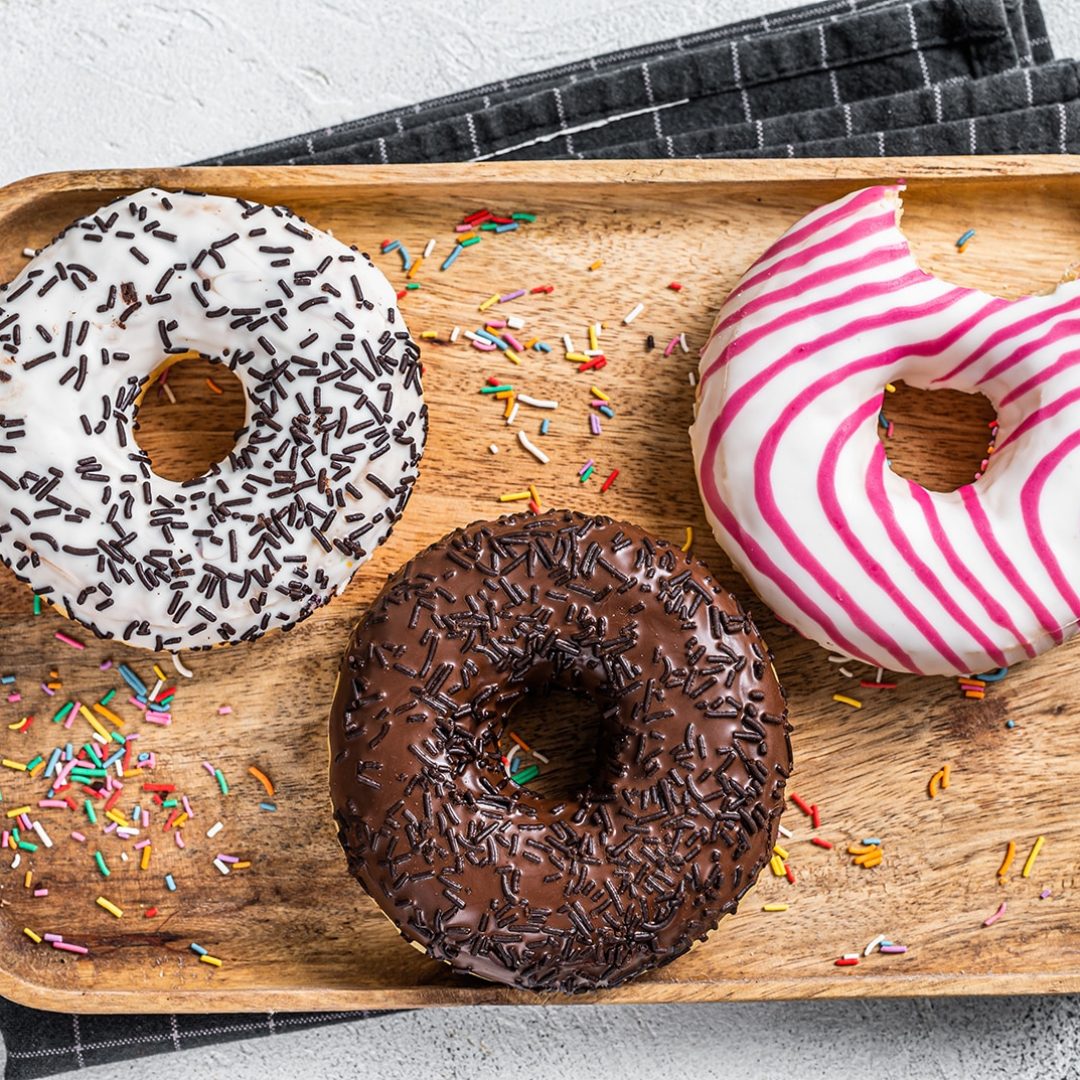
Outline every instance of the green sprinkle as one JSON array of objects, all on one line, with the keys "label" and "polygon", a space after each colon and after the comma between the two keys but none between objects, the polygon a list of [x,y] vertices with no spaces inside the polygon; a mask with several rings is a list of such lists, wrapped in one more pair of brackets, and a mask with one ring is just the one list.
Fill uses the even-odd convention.
[{"label": "green sprinkle", "polygon": [[33,598],[33,613],[36,617],[40,615],[42,610],[42,604],[41,597],[35,594]]},{"label": "green sprinkle", "polygon": [[477,236],[459,242],[459,247],[463,248],[474,245],[480,242],[481,238]]},{"label": "green sprinkle", "polygon": [[110,876],[110,871],[101,852],[96,850],[93,857],[102,876],[106,877]]},{"label": "green sprinkle", "polygon": [[512,220],[528,222],[535,222],[537,216],[533,213],[525,212],[515,212],[510,215]]},{"label": "green sprinkle", "polygon": [[114,687],[104,695],[100,702],[100,705],[107,706],[117,693],[116,689]]},{"label": "green sprinkle", "polygon": [[108,772],[103,768],[73,768],[69,775],[73,778],[82,779],[107,778]]},{"label": "green sprinkle", "polygon": [[83,748],[89,756],[99,768],[103,768],[104,764],[92,743],[88,743],[83,745]]},{"label": "green sprinkle", "polygon": [[510,778],[517,784],[522,785],[531,780],[539,774],[539,768],[534,765],[530,765],[514,773]]},{"label": "green sprinkle", "polygon": [[97,816],[91,799],[87,798],[84,802],[84,807],[87,817],[91,824],[97,824]]},{"label": "green sprinkle", "polygon": [[512,384],[503,384],[496,386],[490,386],[482,387],[480,391],[483,394],[492,394],[502,392],[512,391]]},{"label": "green sprinkle", "polygon": [[486,231],[494,231],[497,227],[496,223],[492,222],[485,222],[479,226],[479,230]]},{"label": "green sprinkle", "polygon": [[179,805],[179,801],[174,798],[173,799],[165,800],[161,803],[163,808],[174,808]]},{"label": "green sprinkle", "polygon": [[19,840],[16,845],[20,849],[31,852],[36,852],[38,849],[38,845],[31,843],[27,841]]},{"label": "green sprinkle", "polygon": [[117,731],[112,731],[110,736],[114,741],[121,745],[126,746],[126,738]]},{"label": "green sprinkle", "polygon": [[220,769],[215,769],[215,775],[222,793],[226,795],[229,793],[229,786],[223,774]]},{"label": "green sprinkle", "polygon": [[592,474],[594,470],[595,466],[589,466],[589,468],[581,475],[580,480],[581,483],[585,483],[589,479]]},{"label": "green sprinkle", "polygon": [[61,708],[57,713],[55,713],[52,719],[54,723],[62,722],[72,710],[74,706],[74,701],[69,701],[66,705]]},{"label": "green sprinkle", "polygon": [[406,290],[413,291],[417,290],[421,288],[421,283],[415,282],[410,282],[405,285]]},{"label": "green sprinkle", "polygon": [[44,761],[44,757],[39,754],[26,765],[26,770],[28,773],[31,771]]}]

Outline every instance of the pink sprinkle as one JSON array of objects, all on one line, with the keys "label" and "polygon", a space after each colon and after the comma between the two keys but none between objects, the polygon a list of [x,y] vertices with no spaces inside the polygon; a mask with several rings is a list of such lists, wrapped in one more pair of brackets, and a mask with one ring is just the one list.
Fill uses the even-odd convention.
[{"label": "pink sprinkle", "polygon": [[52,799],[46,799],[38,801],[38,808],[50,808],[65,809],[69,808],[67,803],[62,800]]},{"label": "pink sprinkle", "polygon": [[591,433],[595,436],[599,436],[602,432],[602,431],[598,416],[593,412],[589,417],[590,421],[590,425]]},{"label": "pink sprinkle", "polygon": [[176,845],[182,849],[186,846],[184,841],[180,830],[176,830],[173,834],[175,839]]},{"label": "pink sprinkle", "polygon": [[129,696],[129,703],[146,712],[147,705],[133,696]]},{"label": "pink sprinkle", "polygon": [[134,845],[134,850],[140,850],[148,845],[152,842],[148,839],[139,842]]},{"label": "pink sprinkle", "polygon": [[240,861],[238,857],[234,856],[226,855],[222,854],[218,854],[217,858],[221,861],[227,863],[235,863]]},{"label": "pink sprinkle", "polygon": [[38,889],[33,891],[33,896],[36,898],[41,897],[45,897],[49,895],[49,890],[44,888],[42,889]]},{"label": "pink sprinkle", "polygon": [[497,348],[493,343],[474,339],[471,340],[471,345],[481,351],[493,351]]},{"label": "pink sprinkle", "polygon": [[60,941],[53,941],[52,944],[55,949],[66,951],[82,955],[87,955],[89,950],[85,947]]},{"label": "pink sprinkle", "polygon": [[43,692],[49,696],[55,696],[55,691],[49,687],[45,683],[41,683],[40,685]]},{"label": "pink sprinkle", "polygon": [[679,342],[679,337],[677,336],[671,339],[665,349],[663,355],[665,357],[670,357],[676,346]]},{"label": "pink sprinkle", "polygon": [[886,435],[889,439],[893,438],[894,432],[894,425],[892,421],[889,421],[886,431]]},{"label": "pink sprinkle", "polygon": [[580,469],[578,475],[581,476],[592,466],[594,465],[594,459],[588,459]]},{"label": "pink sprinkle", "polygon": [[227,705],[223,705],[218,708],[218,715],[228,715],[232,714],[233,710],[231,706]]},{"label": "pink sprinkle", "polygon": [[21,827],[27,830],[32,830],[33,826],[27,814],[23,813],[18,818]]},{"label": "pink sprinkle", "polygon": [[492,329],[504,329],[507,325],[505,320],[494,318],[486,320],[485,327]]},{"label": "pink sprinkle", "polygon": [[499,303],[504,303],[517,298],[525,294],[525,289],[518,289],[500,297]]},{"label": "pink sprinkle", "polygon": [[156,713],[151,710],[147,710],[145,717],[146,721],[153,723],[159,726],[170,726],[171,722],[171,714],[166,714]]},{"label": "pink sprinkle", "polygon": [[505,331],[502,336],[505,341],[516,351],[523,351],[524,348],[518,339],[509,333]]},{"label": "pink sprinkle", "polygon": [[52,943],[63,942],[63,936],[51,933],[47,933],[42,936],[44,941]]},{"label": "pink sprinkle", "polygon": [[1007,902],[1003,900],[996,911],[983,922],[983,927],[989,927],[999,920],[1005,912],[1007,908]]},{"label": "pink sprinkle", "polygon": [[460,224],[455,227],[455,232],[459,233],[472,231],[476,227],[472,224]]},{"label": "pink sprinkle", "polygon": [[85,835],[78,831],[74,831],[69,835],[75,840],[81,843],[85,843],[86,839]]},{"label": "pink sprinkle", "polygon": [[881,953],[886,954],[897,955],[906,953],[908,950],[907,946],[901,945],[891,945],[887,946],[881,946],[879,950]]},{"label": "pink sprinkle", "polygon": [[107,659],[100,665],[99,670],[104,671],[108,670],[112,667],[112,663],[113,663],[111,659]]},{"label": "pink sprinkle", "polygon": [[81,706],[81,702],[76,700],[63,723],[63,727],[69,730],[72,726],[75,718],[80,712]]},{"label": "pink sprinkle", "polygon": [[204,768],[211,776],[216,776],[216,771],[213,765],[206,761],[205,760],[202,764]]},{"label": "pink sprinkle", "polygon": [[1047,888],[1040,893],[1040,899],[1045,899],[1049,898],[1051,894],[1051,889]]},{"label": "pink sprinkle", "polygon": [[109,834],[113,832],[117,829],[117,822],[110,822],[110,824],[103,830],[105,834]]},{"label": "pink sprinkle", "polygon": [[21,702],[22,698],[21,694],[17,692],[13,692],[8,696],[7,701],[10,703],[16,703]]},{"label": "pink sprinkle", "polygon": [[0,834],[0,848],[7,849],[9,842],[9,830],[5,829]]},{"label": "pink sprinkle", "polygon": [[81,642],[67,635],[60,631],[56,631],[54,635],[55,639],[76,649],[81,650],[85,649],[85,645]]},{"label": "pink sprinkle", "polygon": [[183,796],[181,801],[185,812],[187,813],[188,817],[193,819],[195,815],[192,810],[190,805],[188,796]]}]

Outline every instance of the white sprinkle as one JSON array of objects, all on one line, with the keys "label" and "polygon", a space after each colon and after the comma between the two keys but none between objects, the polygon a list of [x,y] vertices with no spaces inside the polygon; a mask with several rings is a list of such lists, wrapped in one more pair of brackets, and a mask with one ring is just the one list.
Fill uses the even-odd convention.
[{"label": "white sprinkle", "polygon": [[599,337],[603,328],[602,322],[598,321],[591,325],[597,337]]},{"label": "white sprinkle", "polygon": [[839,655],[830,655],[828,658],[828,662],[835,664],[846,664],[849,658]]},{"label": "white sprinkle", "polygon": [[696,373],[693,371],[689,371],[688,376],[689,386],[696,386]]},{"label": "white sprinkle", "polygon": [[34,258],[36,254],[35,249],[29,247],[25,247],[22,252],[23,256],[27,258]]},{"label": "white sprinkle", "polygon": [[863,951],[863,957],[869,957],[875,948],[882,944],[885,940],[885,934],[879,934],[868,943]]},{"label": "white sprinkle", "polygon": [[192,678],[193,674],[181,661],[179,653],[173,653],[172,658],[173,664],[178,674],[185,678]]},{"label": "white sprinkle", "polygon": [[127,852],[121,852],[121,860],[125,862],[129,861],[129,858]]},{"label": "white sprinkle", "polygon": [[460,326],[454,326],[450,334],[449,339],[451,343],[456,342],[460,333]]},{"label": "white sprinkle", "polygon": [[218,858],[213,859],[213,865],[218,869],[223,876],[227,876],[230,872],[228,865]]},{"label": "white sprinkle", "polygon": [[558,401],[547,399],[537,399],[524,394],[518,393],[516,400],[522,403],[536,408],[547,409],[554,409],[558,407]]},{"label": "white sprinkle", "polygon": [[158,679],[154,688],[148,698],[148,703],[153,703],[156,701],[158,694],[164,685],[163,680]]},{"label": "white sprinkle", "polygon": [[21,860],[21,852],[17,852],[14,857],[11,864],[11,869],[16,869],[19,867]]},{"label": "white sprinkle", "polygon": [[518,430],[518,439],[521,445],[539,461],[543,464],[547,464],[550,460],[548,456],[531,442],[523,430]]},{"label": "white sprinkle", "polygon": [[843,666],[838,668],[839,673],[843,675],[848,678],[854,678],[854,674],[847,668]]},{"label": "white sprinkle", "polygon": [[177,403],[176,398],[168,382],[161,383],[161,385],[164,392],[170,403],[174,405]]},{"label": "white sprinkle", "polygon": [[569,353],[575,352],[572,340],[568,334],[562,335],[562,339],[566,352]]},{"label": "white sprinkle", "polygon": [[629,325],[644,311],[644,303],[639,303],[624,317],[623,321],[624,325]]},{"label": "white sprinkle", "polygon": [[223,823],[218,821],[206,832],[206,836],[211,839],[218,834],[223,827]]},{"label": "white sprinkle", "polygon": [[105,745],[109,744],[109,740],[96,731],[91,733],[91,739]]},{"label": "white sprinkle", "polygon": [[685,333],[680,333],[679,338],[679,343],[682,353],[689,353],[689,347],[687,342]]},{"label": "white sprinkle", "polygon": [[875,682],[881,682],[883,679],[883,667],[876,667]]},{"label": "white sprinkle", "polygon": [[509,315],[506,320],[509,328],[514,329],[522,329],[525,325],[525,321],[520,316],[514,315]]},{"label": "white sprinkle", "polygon": [[431,237],[425,246],[422,257],[426,259],[430,256],[436,245],[436,239]]},{"label": "white sprinkle", "polygon": [[480,341],[490,345],[491,344],[490,339],[486,339],[472,331],[465,331],[464,336],[468,339],[474,341]]},{"label": "white sprinkle", "polygon": [[605,354],[603,350],[599,349],[593,350],[587,349],[583,351],[583,355],[590,357],[604,356]]},{"label": "white sprinkle", "polygon": [[139,835],[140,830],[136,828],[123,827],[119,827],[115,830],[116,835],[126,839],[135,837]]},{"label": "white sprinkle", "polygon": [[510,411],[510,413],[506,419],[507,427],[513,424],[516,418],[519,407],[519,403],[516,399]]},{"label": "white sprinkle", "polygon": [[786,838],[791,838],[793,834],[792,834],[790,830],[780,824],[779,829],[779,833]]},{"label": "white sprinkle", "polygon": [[493,455],[499,453],[499,448],[495,443],[490,444],[488,449]]},{"label": "white sprinkle", "polygon": [[532,751],[532,756],[543,763],[546,764],[550,763],[550,759],[546,756],[536,750]]},{"label": "white sprinkle", "polygon": [[42,843],[47,849],[53,847],[53,843],[51,839],[40,822],[35,820],[32,824],[34,830],[40,838]]},{"label": "white sprinkle", "polygon": [[847,954],[843,954],[842,959],[848,960],[855,959],[859,959],[859,953],[848,953]]}]

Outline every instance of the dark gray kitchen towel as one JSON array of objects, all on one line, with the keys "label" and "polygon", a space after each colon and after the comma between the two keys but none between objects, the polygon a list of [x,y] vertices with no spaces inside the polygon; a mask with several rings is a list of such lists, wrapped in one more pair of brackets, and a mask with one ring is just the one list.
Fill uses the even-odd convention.
[{"label": "dark gray kitchen towel", "polygon": [[[211,159],[204,164],[449,160],[486,156],[609,156],[614,146],[620,156],[757,155],[1000,152],[1004,148],[1053,151],[1080,149],[1076,66],[1069,61],[1051,65],[1052,54],[1038,0],[828,0],[678,39],[615,52]],[[369,1012],[236,1015],[99,1016],[45,1013],[0,1000],[0,1027],[7,1049],[6,1077],[15,1080],[185,1048],[382,1015]]]}]

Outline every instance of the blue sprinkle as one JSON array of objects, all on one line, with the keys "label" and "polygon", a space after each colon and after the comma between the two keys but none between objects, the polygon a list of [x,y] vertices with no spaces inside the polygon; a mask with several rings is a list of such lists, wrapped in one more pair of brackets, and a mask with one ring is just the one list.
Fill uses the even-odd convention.
[{"label": "blue sprinkle", "polygon": [[502,233],[515,230],[519,227],[517,222],[512,222],[510,223],[497,225],[494,230],[497,233]]},{"label": "blue sprinkle", "polygon": [[880,846],[882,842],[879,838],[873,837],[869,837],[861,839],[861,844],[867,846]]},{"label": "blue sprinkle", "polygon": [[7,684],[11,684],[16,681],[16,677],[14,674],[5,675],[0,678],[0,683]]},{"label": "blue sprinkle", "polygon": [[508,350],[509,344],[496,335],[482,328],[478,328],[474,333],[492,343],[500,350]]},{"label": "blue sprinkle", "polygon": [[605,415],[607,418],[613,419],[615,415],[614,411],[610,407],[606,405],[598,406],[598,411]]},{"label": "blue sprinkle", "polygon": [[544,342],[537,342],[534,346],[534,350],[542,352],[549,353],[552,351],[551,346]]},{"label": "blue sprinkle", "polygon": [[57,747],[52,753],[44,774],[47,777],[51,777],[56,767],[60,760],[62,752],[61,748]]},{"label": "blue sprinkle", "polygon": [[121,663],[118,669],[121,676],[135,692],[140,698],[145,698],[148,693],[147,687],[137,675],[125,664]]},{"label": "blue sprinkle", "polygon": [[1006,728],[1011,729],[1015,728],[1016,724],[1015,720],[1009,719],[1005,723]]},{"label": "blue sprinkle", "polygon": [[550,419],[545,419],[541,421],[540,430],[540,434],[544,435],[548,434],[550,423]]},{"label": "blue sprinkle", "polygon": [[391,252],[395,250],[401,246],[400,241],[394,240],[381,249],[384,254]]},{"label": "blue sprinkle", "polygon": [[978,675],[978,679],[985,682],[997,682],[1002,680],[1008,675],[1009,667],[1001,667],[991,672]]},{"label": "blue sprinkle", "polygon": [[961,248],[976,235],[976,230],[972,228],[964,232],[956,241],[956,247]]},{"label": "blue sprinkle", "polygon": [[269,802],[262,802],[258,805],[262,809],[273,812],[277,810],[276,804]]},{"label": "blue sprinkle", "polygon": [[207,950],[201,946],[194,942],[193,941],[190,945],[191,950],[200,956],[207,955]]},{"label": "blue sprinkle", "polygon": [[171,874],[165,874],[165,883],[169,891],[176,891],[177,887],[174,879]]},{"label": "blue sprinkle", "polygon": [[457,258],[464,249],[458,242],[442,264],[440,268],[441,272],[447,270]]},{"label": "blue sprinkle", "polygon": [[143,752],[139,754],[137,761],[141,762],[148,761],[150,756],[148,752]]},{"label": "blue sprinkle", "polygon": [[403,271],[408,271],[412,265],[412,260],[407,250],[404,245],[398,243],[398,247],[403,261]]}]

